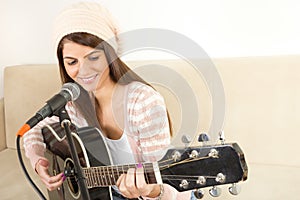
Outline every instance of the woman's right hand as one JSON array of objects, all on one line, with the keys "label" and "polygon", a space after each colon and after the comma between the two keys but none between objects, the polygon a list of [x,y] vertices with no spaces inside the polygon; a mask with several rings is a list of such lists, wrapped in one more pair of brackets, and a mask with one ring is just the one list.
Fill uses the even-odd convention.
[{"label": "woman's right hand", "polygon": [[46,186],[49,191],[52,191],[60,187],[65,179],[65,177],[63,173],[60,173],[54,176],[50,176],[48,169],[49,167],[49,163],[48,159],[44,158],[40,158],[37,162],[35,166],[35,169],[37,173],[42,181]]}]

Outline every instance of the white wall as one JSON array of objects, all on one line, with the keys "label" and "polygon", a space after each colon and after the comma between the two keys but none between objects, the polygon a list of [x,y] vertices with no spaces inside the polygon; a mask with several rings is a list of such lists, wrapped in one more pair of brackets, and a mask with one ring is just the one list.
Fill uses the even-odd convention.
[{"label": "white wall", "polygon": [[[225,0],[162,0],[98,0],[109,8],[121,25],[124,31],[133,29],[150,27],[155,28],[164,28],[179,32],[194,40],[207,52],[210,57],[228,57],[296,54],[300,54],[300,28],[298,20],[300,19],[300,2],[296,0]],[[11,65],[43,63],[52,63],[56,62],[53,49],[51,47],[51,24],[54,17],[63,6],[79,0],[53,0],[49,1],[33,0],[19,1],[21,0],[0,0],[0,25],[1,29],[0,38],[0,76],[1,80],[0,85],[0,97],[3,97],[3,67]]]}]

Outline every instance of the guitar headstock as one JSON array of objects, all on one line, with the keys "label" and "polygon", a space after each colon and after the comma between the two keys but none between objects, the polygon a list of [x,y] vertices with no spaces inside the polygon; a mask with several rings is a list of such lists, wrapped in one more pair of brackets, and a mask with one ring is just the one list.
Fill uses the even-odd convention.
[{"label": "guitar headstock", "polygon": [[224,144],[216,146],[191,147],[179,149],[179,148],[169,149],[164,157],[159,161],[159,165],[163,182],[172,186],[180,192],[195,189],[197,189],[212,186],[216,190],[218,189],[214,186],[226,184],[234,184],[241,181],[245,181],[247,178],[248,171],[246,162],[242,151],[236,142],[229,144]]}]

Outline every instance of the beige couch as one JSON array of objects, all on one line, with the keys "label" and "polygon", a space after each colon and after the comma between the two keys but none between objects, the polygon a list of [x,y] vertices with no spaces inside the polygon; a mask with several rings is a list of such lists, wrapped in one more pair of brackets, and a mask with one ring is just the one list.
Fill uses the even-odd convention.
[{"label": "beige couch", "polygon": [[[272,57],[258,57],[215,59],[213,61],[217,68],[222,79],[225,91],[226,101],[225,135],[228,142],[237,141],[244,151],[249,169],[249,178],[246,182],[239,184],[243,187],[241,194],[236,197],[231,195],[226,191],[227,187],[223,186],[222,199],[260,199],[264,200],[273,199],[299,199],[297,194],[300,177],[300,160],[297,147],[300,137],[298,132],[300,121],[300,103],[300,56],[274,56]],[[46,100],[59,91],[61,86],[56,65],[25,65],[19,66],[6,67],[4,73],[4,98],[0,102],[0,160],[2,164],[0,168],[3,174],[0,180],[0,189],[1,199],[13,199],[17,198],[28,199],[37,199],[38,197],[25,179],[17,161],[15,146],[16,133],[20,126],[42,106]],[[209,101],[210,97],[202,79],[189,71],[183,62],[176,60],[169,61],[158,61],[153,63],[170,66],[179,72],[189,83],[199,98],[198,101],[202,104],[200,117],[202,121],[195,134],[207,130],[210,123],[212,106]],[[164,94],[173,119],[175,130],[178,130],[180,122],[180,112],[178,99],[174,98],[172,92],[166,91],[157,84],[158,89]],[[141,62],[130,62],[131,67],[150,63]],[[29,167],[30,172],[37,183],[42,186],[38,179]],[[206,190],[205,199],[213,199]],[[46,190],[42,187],[45,194]]]}]

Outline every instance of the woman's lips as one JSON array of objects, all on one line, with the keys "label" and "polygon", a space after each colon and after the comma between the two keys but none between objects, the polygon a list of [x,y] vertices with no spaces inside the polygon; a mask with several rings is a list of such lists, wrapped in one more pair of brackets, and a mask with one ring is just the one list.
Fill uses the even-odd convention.
[{"label": "woman's lips", "polygon": [[98,74],[88,77],[82,77],[78,78],[81,79],[84,84],[90,84],[91,83],[96,79],[97,75]]}]

